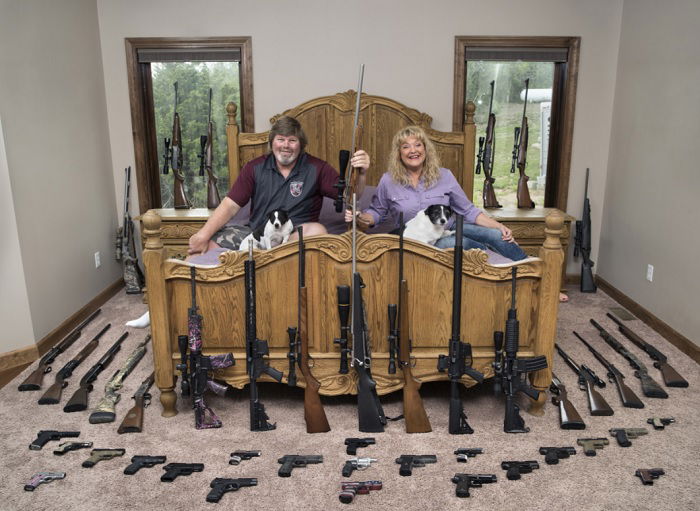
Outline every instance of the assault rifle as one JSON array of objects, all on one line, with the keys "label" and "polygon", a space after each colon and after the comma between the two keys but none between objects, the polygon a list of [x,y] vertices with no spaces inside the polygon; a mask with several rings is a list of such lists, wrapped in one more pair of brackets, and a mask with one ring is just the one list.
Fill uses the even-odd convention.
[{"label": "assault rifle", "polygon": [[559,345],[555,343],[556,350],[569,366],[578,376],[578,383],[580,390],[586,391],[588,398],[590,412],[592,416],[612,416],[614,412],[604,398],[595,388],[596,385],[601,388],[605,388],[605,382],[600,379],[592,370],[583,364],[577,365],[574,361]]},{"label": "assault rifle", "polygon": [[568,394],[565,385],[552,373],[552,383],[549,391],[555,394],[552,398],[552,403],[559,406],[560,416],[560,429],[585,429],[586,426],[581,417],[568,398]]},{"label": "assault rifle", "polygon": [[479,137],[479,150],[477,158],[476,174],[480,174],[482,167],[483,169],[485,178],[482,193],[484,208],[498,208],[503,207],[497,202],[493,185],[496,179],[492,177],[495,152],[495,132],[496,116],[492,111],[495,81],[491,81],[490,85],[491,89],[491,95],[485,137]]},{"label": "assault rifle", "polygon": [[464,412],[460,395],[459,380],[466,374],[479,383],[483,383],[483,374],[477,371],[471,367],[472,359],[471,345],[461,341],[461,300],[462,278],[463,242],[463,219],[462,215],[457,215],[454,254],[453,284],[451,336],[449,343],[449,355],[439,355],[437,369],[442,372],[447,371],[451,386],[448,430],[450,434],[473,434],[473,430],[467,422],[467,418]]},{"label": "assault rifle", "polygon": [[668,395],[649,374],[646,367],[635,355],[630,352],[616,339],[599,324],[594,320],[590,318],[590,323],[598,330],[600,335],[607,344],[629,361],[631,367],[635,370],[634,374],[640,381],[643,393],[646,397],[663,398],[668,398]]},{"label": "assault rifle", "polygon": [[540,391],[530,386],[525,379],[530,372],[541,370],[547,368],[547,358],[543,355],[526,358],[518,358],[517,354],[519,347],[519,322],[517,318],[516,297],[517,267],[513,266],[511,270],[511,307],[508,312],[505,329],[505,344],[502,335],[498,336],[494,335],[496,353],[494,368],[496,388],[502,390],[506,395],[504,425],[504,431],[508,433],[529,433],[529,428],[525,427],[524,420],[520,415],[520,410],[515,401],[515,394],[520,392],[535,400],[539,399]]},{"label": "assault rifle", "polygon": [[666,386],[671,387],[682,387],[684,388],[689,386],[688,382],[672,367],[667,363],[667,357],[650,344],[644,340],[614,316],[609,313],[606,315],[617,324],[620,332],[636,345],[643,350],[655,361],[653,365],[660,370]]},{"label": "assault rifle", "polygon": [[62,391],[67,385],[67,379],[71,377],[74,371],[82,362],[86,358],[94,351],[99,343],[100,338],[111,326],[111,324],[107,324],[75,357],[63,366],[56,374],[54,384],[46,390],[43,396],[39,399],[38,404],[42,405],[51,404],[57,404],[60,402]]},{"label": "assault rifle", "polygon": [[[295,354],[294,358],[297,362],[305,382],[304,403],[304,415],[307,429],[307,433],[314,433],[331,431],[319,394],[320,383],[313,375],[309,366],[308,316],[307,289],[305,285],[305,253],[303,235],[303,226],[298,226],[299,250],[298,254],[299,276],[298,307],[297,328],[290,327],[288,331],[290,340],[290,346],[293,344]],[[294,365],[290,363],[290,374],[293,374]]]},{"label": "assault rifle", "polygon": [[165,163],[163,169],[163,174],[168,174],[168,163],[173,170],[174,182],[173,196],[175,209],[189,209],[191,205],[185,194],[184,185],[184,176],[182,173],[183,155],[182,150],[182,139],[180,121],[179,115],[177,111],[178,105],[178,82],[174,82],[174,87],[175,95],[172,134],[172,139],[165,139]]},{"label": "assault rifle", "polygon": [[515,173],[516,165],[519,171],[519,176],[517,188],[517,204],[518,208],[526,208],[530,209],[535,207],[535,203],[532,200],[529,193],[528,184],[529,177],[525,173],[529,129],[526,115],[527,99],[529,88],[529,78],[525,80],[525,92],[523,112],[521,126],[514,128],[514,148],[512,154],[512,160],[511,173]]},{"label": "assault rifle", "polygon": [[[390,333],[390,360],[389,373],[392,373],[391,357],[395,357],[398,344],[399,358],[399,365],[402,369],[404,378],[403,395],[403,413],[405,420],[406,433],[423,433],[432,431],[431,425],[423,404],[419,391],[421,383],[415,379],[412,373],[411,350],[411,341],[409,336],[408,284],[404,277],[403,256],[404,252],[403,243],[403,213],[400,213],[399,219],[400,229],[399,239],[398,312],[396,304],[389,304],[388,309],[388,314]],[[395,327],[398,315],[398,329]]]},{"label": "assault rifle", "polygon": [[146,353],[146,344],[151,340],[150,334],[135,348],[124,363],[121,369],[117,371],[105,386],[105,395],[94,410],[89,417],[89,422],[92,424],[113,422],[116,416],[115,411],[115,407],[121,396],[118,392],[123,387],[123,380],[129,375]]},{"label": "assault rifle", "polygon": [[586,176],[582,219],[576,221],[575,228],[575,240],[574,257],[582,256],[580,290],[581,292],[590,293],[596,292],[597,289],[592,272],[592,268],[595,263],[590,259],[591,245],[591,228],[590,201],[587,194],[589,175],[589,167],[586,171]]},{"label": "assault rifle", "polygon": [[[181,354],[181,363],[177,367],[181,370],[182,380],[181,388],[183,396],[192,396],[192,404],[194,411],[196,429],[205,429],[221,427],[221,420],[204,401],[204,393],[208,389],[219,395],[223,395],[228,387],[214,381],[208,375],[216,369],[223,369],[236,364],[233,355],[229,353],[212,356],[206,356],[202,354],[202,319],[196,301],[196,268],[191,265],[190,270],[191,294],[191,306],[188,310],[188,338],[184,339],[180,335],[178,341]],[[185,356],[186,348],[185,339],[189,345],[189,365]]]},{"label": "assault rifle", "polygon": [[134,232],[132,219],[129,212],[130,180],[131,168],[129,165],[125,170],[124,214],[122,227],[119,227],[117,231],[116,248],[116,260],[123,260],[123,276],[127,294],[140,294],[145,281],[143,273],[138,263],[138,258],[136,254]]},{"label": "assault rifle", "polygon": [[609,381],[616,384],[623,406],[633,408],[644,408],[644,404],[628,386],[624,382],[624,375],[611,363],[606,359],[585,340],[578,333],[574,331],[574,335],[583,343],[600,363],[606,368]]},{"label": "assault rifle", "polygon": [[143,423],[143,416],[144,410],[151,402],[151,395],[148,391],[154,382],[155,375],[153,371],[140,385],[133,397],[135,404],[127,413],[117,431],[119,434],[130,433],[137,433],[142,431]]},{"label": "assault rifle", "polygon": [[263,358],[269,354],[268,340],[258,340],[256,330],[256,295],[255,272],[255,262],[253,258],[253,247],[250,243],[248,260],[244,262],[245,279],[246,351],[247,372],[249,377],[250,397],[250,431],[268,431],[276,428],[276,424],[267,423],[268,416],[265,412],[264,406],[259,400],[257,384],[257,379],[264,373],[280,383],[283,373],[269,366]]},{"label": "assault rifle", "polygon": [[64,412],[69,412],[82,411],[87,409],[88,399],[88,395],[94,388],[93,384],[96,380],[98,375],[110,364],[116,354],[121,348],[121,344],[129,334],[126,331],[107,351],[100,359],[97,363],[92,366],[80,380],[80,385],[63,409]]},{"label": "assault rifle", "polygon": [[89,324],[102,310],[98,309],[92,313],[69,333],[66,337],[53,347],[41,358],[37,367],[18,387],[18,391],[31,391],[40,389],[43,379],[44,374],[50,373],[52,369],[51,365],[57,357],[72,345],[80,336],[83,328]]},{"label": "assault rifle", "polygon": [[207,195],[207,209],[215,209],[220,204],[221,200],[216,184],[218,179],[213,172],[213,123],[211,120],[212,88],[209,88],[209,102],[207,135],[200,136],[201,154],[199,155],[200,161],[200,168],[199,175],[204,176],[205,170],[208,176]]}]

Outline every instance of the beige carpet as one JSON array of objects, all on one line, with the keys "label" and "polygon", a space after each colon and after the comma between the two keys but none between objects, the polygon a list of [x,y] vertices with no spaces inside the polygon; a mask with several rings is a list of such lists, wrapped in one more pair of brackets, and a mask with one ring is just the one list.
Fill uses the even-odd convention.
[{"label": "beige carpet", "polygon": [[[434,432],[427,434],[406,435],[402,422],[390,423],[385,433],[374,435],[378,443],[358,452],[380,460],[368,470],[353,473],[352,480],[382,479],[384,488],[369,495],[358,495],[352,505],[366,509],[502,509],[681,510],[700,509],[698,472],[700,393],[700,371],[695,363],[636,319],[626,324],[667,354],[672,365],[691,383],[689,389],[667,388],[670,399],[644,398],[627,362],[603,343],[587,320],[591,317],[616,332],[604,312],[617,304],[602,292],[584,295],[572,290],[570,303],[560,306],[559,341],[572,357],[591,366],[603,378],[604,370],[570,333],[575,328],[627,375],[629,384],[647,405],[641,410],[622,408],[615,386],[609,385],[601,392],[615,410],[613,417],[589,417],[585,395],[577,389],[575,375],[555,353],[555,371],[569,388],[571,399],[588,425],[585,431],[561,431],[557,409],[548,402],[544,418],[523,414],[531,433],[518,435],[502,433],[503,403],[493,395],[489,384],[464,392],[464,407],[475,434],[454,437],[447,433],[448,385],[441,383],[426,384],[421,390]],[[324,434],[306,435],[303,417],[303,391],[272,384],[261,385],[261,398],[277,430],[253,433],[248,430],[248,391],[235,391],[231,398],[206,397],[225,423],[222,429],[198,431],[193,428],[193,415],[185,402],[178,398],[179,414],[172,419],[161,418],[157,389],[145,416],[144,433],[119,435],[115,431],[132,402],[131,395],[153,368],[149,354],[126,381],[115,424],[91,425],[87,419],[89,412],[63,413],[61,408],[76,389],[80,378],[123,331],[123,322],[136,317],[146,310],[139,298],[121,293],[104,305],[101,316],[86,329],[82,338],[53,364],[56,372],[109,320],[113,326],[94,353],[80,367],[64,391],[62,405],[40,406],[36,403],[42,392],[17,392],[17,387],[35,364],[0,391],[0,414],[2,470],[0,510],[84,510],[157,509],[180,510],[207,509],[215,506],[204,501],[214,477],[257,477],[260,485],[224,495],[219,505],[231,509],[295,509],[314,510],[343,508],[337,497],[345,459],[344,438],[351,436],[372,436],[358,434],[354,398],[322,398],[333,431]],[[59,442],[51,442],[38,452],[27,449],[40,429],[80,430],[79,440],[94,442],[94,448],[126,448],[125,457],[102,462],[90,469],[80,467],[89,451],[78,450],[61,457],[51,454]],[[161,484],[162,465],[127,476],[122,473],[133,455],[167,455],[167,462],[205,463],[204,471]],[[577,455],[549,467],[538,453],[539,446],[574,446],[579,437],[610,437],[610,444],[595,457],[586,457],[576,445]],[[451,478],[457,472],[496,474],[499,482],[474,489],[469,499],[457,499]],[[294,470],[291,478],[278,478],[278,456],[295,453],[324,455],[324,463]],[[96,390],[90,396],[90,405],[94,407],[105,383],[146,333],[133,329],[116,360],[100,376]],[[412,477],[400,477],[394,460],[401,454],[437,454],[438,463],[415,469]],[[517,481],[508,481],[499,463],[505,460],[538,460],[541,468]],[[614,427],[646,427],[650,433],[633,441],[632,447],[621,449],[607,431]],[[67,477],[27,492],[22,487],[38,471],[65,471]],[[651,486],[643,486],[634,473],[637,468],[661,467],[667,472]],[[262,456],[235,466],[228,465],[229,453],[237,449],[262,450]],[[458,447],[482,447],[485,453],[458,464],[452,452]],[[381,397],[387,415],[396,416],[401,412],[401,393]],[[650,368],[652,377],[663,383],[650,358],[619,335],[620,340]],[[645,420],[653,416],[674,416],[677,422],[657,432]],[[44,389],[54,380],[50,373],[44,379]]]}]

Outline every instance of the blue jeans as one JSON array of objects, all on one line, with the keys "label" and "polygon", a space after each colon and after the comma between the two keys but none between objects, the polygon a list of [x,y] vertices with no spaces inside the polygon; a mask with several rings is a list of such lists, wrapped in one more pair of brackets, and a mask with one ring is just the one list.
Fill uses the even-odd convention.
[{"label": "blue jeans", "polygon": [[[525,259],[527,256],[517,243],[513,243],[502,240],[501,230],[489,228],[473,224],[465,224],[463,226],[463,246],[465,250],[477,248],[483,250],[489,249],[505,257],[514,261]],[[436,242],[435,246],[439,248],[452,248],[455,244],[455,234],[442,238]]]}]

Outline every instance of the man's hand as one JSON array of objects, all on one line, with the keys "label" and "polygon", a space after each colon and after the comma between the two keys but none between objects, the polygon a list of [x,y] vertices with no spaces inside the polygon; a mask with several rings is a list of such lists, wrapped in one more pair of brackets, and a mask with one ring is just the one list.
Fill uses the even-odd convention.
[{"label": "man's hand", "polygon": [[209,242],[209,237],[203,235],[201,230],[196,233],[190,237],[189,241],[188,254],[193,255],[204,254],[208,250]]},{"label": "man's hand", "polygon": [[[371,214],[359,212],[358,210],[357,215],[357,221],[361,226],[365,228],[370,227],[374,224],[374,219]],[[346,223],[351,223],[353,219],[352,218],[352,209],[346,209],[345,212],[344,219]]]},{"label": "man's hand", "polygon": [[368,154],[363,150],[359,150],[355,152],[350,161],[350,165],[354,168],[358,169],[362,169],[361,173],[364,174],[370,166],[370,159]]}]

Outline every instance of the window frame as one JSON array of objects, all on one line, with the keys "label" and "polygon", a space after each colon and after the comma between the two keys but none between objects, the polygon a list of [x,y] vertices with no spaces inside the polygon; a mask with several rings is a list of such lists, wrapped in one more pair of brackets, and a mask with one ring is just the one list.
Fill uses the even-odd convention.
[{"label": "window frame", "polygon": [[465,87],[467,75],[465,56],[467,47],[500,47],[511,48],[515,51],[528,48],[567,48],[568,55],[566,63],[555,64],[551,122],[550,127],[550,139],[547,162],[547,180],[545,190],[545,207],[555,207],[565,212],[567,206],[575,110],[580,48],[580,37],[534,36],[525,37],[517,36],[455,36],[454,94],[453,105],[453,131],[462,131],[465,120]]},{"label": "window frame", "polygon": [[252,37],[240,37],[170,38],[125,38],[128,84],[130,101],[136,177],[138,187],[139,209],[141,214],[153,208],[161,208],[160,181],[160,164],[158,157],[150,63],[138,63],[138,51],[144,49],[164,48],[171,49],[202,49],[225,48],[238,49],[241,55],[240,70],[241,123],[243,132],[254,132],[252,61]]}]

